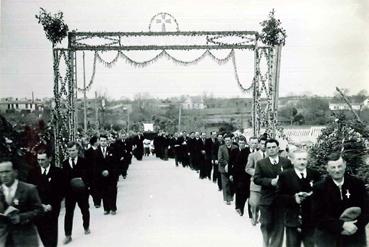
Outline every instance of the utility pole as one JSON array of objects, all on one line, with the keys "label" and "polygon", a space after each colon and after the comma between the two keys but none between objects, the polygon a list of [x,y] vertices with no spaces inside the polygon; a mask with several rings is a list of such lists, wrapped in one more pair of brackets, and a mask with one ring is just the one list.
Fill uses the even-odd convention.
[{"label": "utility pole", "polygon": [[83,81],[84,103],[84,130],[85,136],[87,133],[87,104],[86,87],[86,83],[85,66],[85,53],[83,50]]},{"label": "utility pole", "polygon": [[129,108],[127,108],[127,134],[129,132],[130,128],[130,115]]},{"label": "utility pole", "polygon": [[98,102],[97,91],[95,91],[95,121],[96,119],[95,126],[96,130],[99,130],[99,125],[98,110]]},{"label": "utility pole", "polygon": [[178,126],[178,132],[182,131],[181,130],[181,104],[179,104],[179,111]]}]

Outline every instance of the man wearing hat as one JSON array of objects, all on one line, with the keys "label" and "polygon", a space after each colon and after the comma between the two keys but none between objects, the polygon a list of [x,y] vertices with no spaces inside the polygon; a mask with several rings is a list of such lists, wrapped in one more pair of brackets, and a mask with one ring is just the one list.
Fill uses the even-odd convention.
[{"label": "man wearing hat", "polygon": [[316,225],[315,238],[315,247],[363,247],[367,246],[365,227],[369,221],[369,198],[363,182],[357,178],[345,173],[346,169],[346,162],[340,153],[333,153],[328,156],[326,168],[329,176],[328,176],[314,186],[312,207],[313,217]]}]

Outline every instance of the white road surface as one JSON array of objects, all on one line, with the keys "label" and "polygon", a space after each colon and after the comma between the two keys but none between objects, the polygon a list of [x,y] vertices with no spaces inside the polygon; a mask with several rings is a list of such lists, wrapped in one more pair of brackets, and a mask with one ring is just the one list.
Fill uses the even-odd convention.
[{"label": "white road surface", "polygon": [[[75,211],[72,240],[67,246],[73,247],[78,246],[89,246],[108,247],[113,246],[136,247],[222,247],[226,246],[237,247],[257,247],[262,246],[262,238],[259,226],[252,226],[247,216],[240,217],[235,211],[234,204],[228,206],[223,202],[222,193],[217,191],[217,186],[209,180],[198,180],[198,174],[186,168],[175,167],[174,160],[162,161],[153,157],[144,157],[144,161],[136,161],[134,158],[129,170],[127,179],[120,178],[118,185],[118,198],[117,202],[118,210],[116,215],[103,215],[103,208],[95,209],[90,201],[91,225],[90,223],[91,235],[84,235],[81,216],[78,206]],[[59,245],[63,247],[64,232],[63,228],[64,216],[63,210],[59,217]]]}]

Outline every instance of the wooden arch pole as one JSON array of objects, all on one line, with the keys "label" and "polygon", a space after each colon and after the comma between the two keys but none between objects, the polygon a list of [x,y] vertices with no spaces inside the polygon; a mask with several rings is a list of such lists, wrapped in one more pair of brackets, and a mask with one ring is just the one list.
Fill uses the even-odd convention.
[{"label": "wooden arch pole", "polygon": [[68,121],[69,135],[69,139],[70,141],[74,141],[76,139],[77,127],[76,121],[77,117],[76,104],[77,94],[75,68],[75,61],[76,51],[73,49],[71,49],[70,44],[74,42],[75,38],[76,37],[72,35],[68,35],[68,45],[69,43],[68,52],[68,65],[67,63],[69,73],[68,74],[69,78],[68,79],[68,103],[69,107],[68,112]]},{"label": "wooden arch pole", "polygon": [[257,125],[258,125],[257,120],[257,113],[256,104],[257,100],[258,80],[258,70],[259,72],[258,65],[258,41],[256,37],[255,41],[254,56],[254,71],[253,86],[252,91],[253,89],[252,113],[252,122],[253,132],[253,136],[258,136]]},{"label": "wooden arch pole", "polygon": [[282,45],[278,45],[273,48],[273,54],[274,52],[273,61],[273,70],[272,81],[273,85],[272,98],[272,131],[273,137],[275,137],[277,133],[277,131],[276,127],[278,119],[278,110],[279,90],[280,69],[281,59],[281,55]]}]

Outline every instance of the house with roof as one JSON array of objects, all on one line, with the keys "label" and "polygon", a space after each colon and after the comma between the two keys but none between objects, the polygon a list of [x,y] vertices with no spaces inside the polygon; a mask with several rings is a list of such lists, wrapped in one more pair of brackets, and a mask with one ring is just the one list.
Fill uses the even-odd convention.
[{"label": "house with roof", "polygon": [[187,96],[187,97],[181,104],[182,109],[187,110],[199,110],[207,108],[206,107],[203,98],[200,96]]},{"label": "house with roof", "polygon": [[[359,111],[364,109],[368,109],[369,107],[369,97],[365,98],[364,98],[361,96],[351,96],[353,97],[349,97],[353,110]],[[342,99],[333,98],[329,103],[329,109],[333,111],[341,111],[350,110],[350,108],[346,102]]]},{"label": "house with roof", "polygon": [[44,102],[39,99],[30,99],[24,98],[20,99],[16,98],[4,98],[0,99],[0,112],[14,111],[19,112],[23,111],[28,112],[39,111],[43,111],[44,107]]}]

